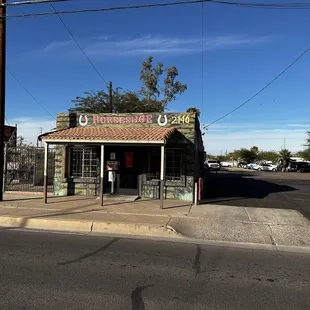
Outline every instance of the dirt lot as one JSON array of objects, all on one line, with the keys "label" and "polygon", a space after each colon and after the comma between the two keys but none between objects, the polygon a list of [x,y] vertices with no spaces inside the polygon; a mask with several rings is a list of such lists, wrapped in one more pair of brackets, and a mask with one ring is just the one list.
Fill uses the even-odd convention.
[{"label": "dirt lot", "polygon": [[261,172],[244,170],[222,171],[218,173],[209,173],[206,186],[207,198],[204,202],[214,204],[253,207],[293,209],[297,210],[310,220],[310,173],[274,172]]}]

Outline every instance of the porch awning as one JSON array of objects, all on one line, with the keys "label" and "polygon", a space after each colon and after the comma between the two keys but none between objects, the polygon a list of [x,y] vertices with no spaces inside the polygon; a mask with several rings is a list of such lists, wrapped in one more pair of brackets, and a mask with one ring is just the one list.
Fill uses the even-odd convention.
[{"label": "porch awning", "polygon": [[122,143],[157,144],[165,144],[170,137],[177,131],[175,128],[130,128],[124,127],[116,128],[94,127],[77,127],[73,128],[65,129],[49,133],[43,134],[38,138],[47,143]]}]

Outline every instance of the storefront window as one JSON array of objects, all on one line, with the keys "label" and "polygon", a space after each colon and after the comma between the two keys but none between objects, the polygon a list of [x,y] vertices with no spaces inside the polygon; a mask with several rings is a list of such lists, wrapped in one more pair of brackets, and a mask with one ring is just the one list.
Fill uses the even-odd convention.
[{"label": "storefront window", "polygon": [[96,177],[98,174],[98,169],[99,163],[98,161],[97,150],[93,148],[73,148],[71,149],[70,158],[70,176],[76,178],[87,178]]},{"label": "storefront window", "polygon": [[[165,180],[178,182],[183,180],[183,150],[180,148],[167,148],[165,151]],[[148,171],[147,176],[147,180],[160,180],[160,167],[161,157],[160,148],[155,148],[150,151],[149,156]]]},{"label": "storefront window", "polygon": [[170,148],[166,149],[166,157],[165,178],[166,180],[175,181],[181,181],[182,177],[182,149],[174,148]]},{"label": "storefront window", "polygon": [[148,160],[149,166],[147,178],[149,180],[158,180],[160,177],[160,148],[152,148],[149,154],[149,162]]}]

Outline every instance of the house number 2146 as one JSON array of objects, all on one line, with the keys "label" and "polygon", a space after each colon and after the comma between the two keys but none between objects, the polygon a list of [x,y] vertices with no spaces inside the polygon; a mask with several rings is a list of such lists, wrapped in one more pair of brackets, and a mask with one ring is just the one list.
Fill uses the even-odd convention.
[{"label": "house number 2146", "polygon": [[189,124],[190,120],[190,119],[189,115],[180,115],[178,116],[172,116],[171,124]]}]

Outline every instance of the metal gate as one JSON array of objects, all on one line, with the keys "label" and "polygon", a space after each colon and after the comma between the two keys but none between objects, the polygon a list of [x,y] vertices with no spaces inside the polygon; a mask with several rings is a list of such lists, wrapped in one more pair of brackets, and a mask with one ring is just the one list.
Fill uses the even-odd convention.
[{"label": "metal gate", "polygon": [[[19,147],[6,147],[5,154],[4,187],[5,191],[41,192],[43,192],[44,174],[44,148],[32,146],[23,146]],[[48,191],[53,192],[53,183],[55,171],[55,149],[49,149],[48,160]]]}]

